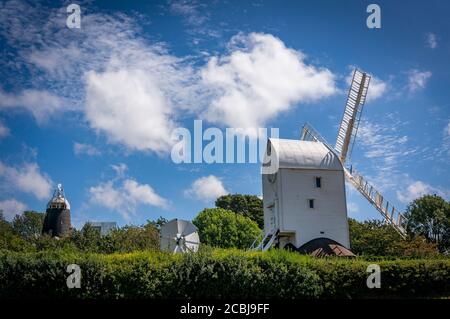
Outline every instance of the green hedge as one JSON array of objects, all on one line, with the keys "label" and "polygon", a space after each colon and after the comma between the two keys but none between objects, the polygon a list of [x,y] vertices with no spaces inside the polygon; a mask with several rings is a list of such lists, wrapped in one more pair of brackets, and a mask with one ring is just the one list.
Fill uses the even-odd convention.
[{"label": "green hedge", "polygon": [[[331,298],[430,297],[450,296],[450,259],[402,260],[389,260],[376,262],[381,266],[381,289],[368,289],[366,285],[367,267],[372,262],[356,259],[351,260],[334,258],[326,259],[316,259],[284,251],[256,252],[247,252],[236,250],[207,250],[197,254],[177,255],[155,252],[105,255],[93,254],[73,254],[60,252],[16,253],[6,251],[0,252],[0,298],[186,298]],[[73,263],[78,264],[82,272],[81,289],[68,289],[66,285],[66,266]]]}]

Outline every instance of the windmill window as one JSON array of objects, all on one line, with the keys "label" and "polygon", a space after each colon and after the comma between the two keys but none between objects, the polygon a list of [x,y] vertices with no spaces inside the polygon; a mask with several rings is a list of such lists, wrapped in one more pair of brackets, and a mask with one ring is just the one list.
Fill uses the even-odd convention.
[{"label": "windmill window", "polygon": [[313,209],[314,207],[315,202],[314,199],[310,199],[308,200],[309,206],[309,208]]},{"label": "windmill window", "polygon": [[321,182],[321,177],[315,177],[315,184],[316,188],[321,188],[322,183]]}]

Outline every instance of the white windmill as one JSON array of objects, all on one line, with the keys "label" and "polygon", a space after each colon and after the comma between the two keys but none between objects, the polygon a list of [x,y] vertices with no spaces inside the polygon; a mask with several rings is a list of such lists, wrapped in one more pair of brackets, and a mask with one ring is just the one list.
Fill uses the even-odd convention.
[{"label": "white windmill", "polygon": [[200,242],[197,227],[190,222],[185,220],[173,219],[162,226],[160,232],[160,249],[164,251],[176,253],[197,252],[199,247]]},{"label": "white windmill", "polygon": [[350,156],[355,141],[370,80],[370,75],[356,69],[353,75],[343,116],[339,129],[336,144],[332,147],[308,122],[303,127],[300,140],[269,139],[267,147],[265,163],[276,160],[277,170],[274,174],[262,174],[264,215],[264,230],[260,237],[256,239],[251,248],[255,249],[266,250],[276,242],[281,247],[288,245],[297,249],[323,238],[335,246],[343,246],[344,249],[350,247],[345,194],[345,178],[382,214],[382,216],[403,238],[406,234],[405,225],[407,219],[355,170],[346,168],[346,161]]}]

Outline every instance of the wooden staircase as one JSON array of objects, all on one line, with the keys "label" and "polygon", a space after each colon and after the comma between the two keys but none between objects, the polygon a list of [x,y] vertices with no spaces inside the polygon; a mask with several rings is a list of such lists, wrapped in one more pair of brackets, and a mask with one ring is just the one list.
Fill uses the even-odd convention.
[{"label": "wooden staircase", "polygon": [[269,249],[273,244],[277,237],[278,237],[279,231],[278,229],[273,229],[267,233],[261,232],[261,233],[255,240],[252,244],[250,248],[250,250],[258,250],[265,251]]}]

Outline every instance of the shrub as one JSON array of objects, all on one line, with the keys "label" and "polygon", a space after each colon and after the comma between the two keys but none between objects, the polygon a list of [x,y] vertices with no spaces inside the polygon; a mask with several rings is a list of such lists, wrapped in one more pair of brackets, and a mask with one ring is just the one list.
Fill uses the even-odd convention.
[{"label": "shrub", "polygon": [[406,211],[407,225],[407,230],[409,234],[415,236],[419,235],[425,237],[430,243],[436,243],[440,251],[444,252],[450,249],[450,202],[445,201],[443,198],[437,195],[425,195],[416,199],[409,204]]},{"label": "shrub", "polygon": [[353,219],[349,219],[350,238],[351,244],[351,249],[356,255],[373,256],[398,257],[418,258],[431,257],[436,257],[440,254],[435,244],[427,242],[424,238],[419,236],[413,237],[411,236],[404,240],[395,230],[392,226],[381,221],[375,220],[360,222]]},{"label": "shrub", "polygon": [[231,211],[219,208],[215,208],[211,209],[205,209],[192,221],[199,230],[200,241],[204,244],[216,247],[225,248],[248,248],[261,231],[256,223],[250,219],[241,215],[235,213]]},{"label": "shrub", "polygon": [[264,228],[264,222],[263,203],[262,199],[257,196],[253,195],[229,194],[218,197],[215,203],[216,207],[226,209],[242,215],[251,219],[257,223],[260,228]]},{"label": "shrub", "polygon": [[[289,252],[274,250],[266,252],[248,252],[231,249],[205,249],[195,254],[175,255],[158,252],[146,252],[104,255],[84,253],[57,252],[19,253],[7,251],[0,251],[0,298],[94,298],[99,299],[114,298],[281,298],[285,299],[308,298],[341,298],[428,297],[449,296],[450,266],[450,259],[402,260],[378,261],[382,272],[380,289],[368,289],[366,285],[368,261],[356,259],[349,260],[336,258],[318,259]],[[66,266],[73,263],[78,264],[82,270],[81,289],[67,289],[66,284]]]},{"label": "shrub", "polygon": [[41,235],[45,216],[46,214],[33,211],[24,211],[23,214],[19,214],[15,216],[12,222],[12,226],[15,232],[19,235],[24,238],[34,238]]}]

